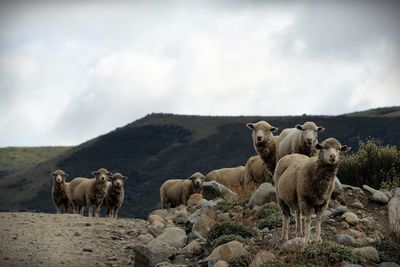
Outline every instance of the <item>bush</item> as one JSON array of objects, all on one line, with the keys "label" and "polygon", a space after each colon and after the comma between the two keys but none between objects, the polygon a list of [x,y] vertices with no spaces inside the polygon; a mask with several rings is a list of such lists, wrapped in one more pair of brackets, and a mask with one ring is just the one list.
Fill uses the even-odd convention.
[{"label": "bush", "polygon": [[223,200],[223,201],[218,202],[216,206],[217,209],[223,212],[227,212],[233,209],[237,204],[236,202]]},{"label": "bush", "polygon": [[366,142],[359,141],[359,150],[355,153],[342,159],[339,165],[338,175],[343,183],[358,186],[362,186],[363,184],[367,184],[373,187],[378,188],[382,185],[386,187],[389,187],[398,185],[400,174],[400,150],[395,146],[383,146],[372,138]]},{"label": "bush", "polygon": [[248,184],[241,186],[243,185],[239,185],[231,186],[230,189],[236,193],[237,195],[238,193],[239,201],[241,202],[245,202],[249,200],[256,189],[257,189],[258,185],[254,183],[248,183]]},{"label": "bush", "polygon": [[250,264],[253,258],[253,256],[249,253],[246,254],[241,256],[237,256],[233,258],[229,261],[229,267],[248,267]]},{"label": "bush", "polygon": [[317,265],[307,264],[303,264],[289,263],[278,261],[276,262],[269,262],[262,265],[260,266],[263,267],[317,267]]},{"label": "bush", "polygon": [[386,240],[382,240],[374,243],[374,245],[378,251],[380,259],[383,262],[395,262],[400,265],[400,244],[392,241]]},{"label": "bush", "polygon": [[222,223],[216,224],[215,226],[211,228],[207,235],[208,240],[210,243],[220,237],[226,235],[237,235],[242,237],[243,238],[249,238],[255,236],[255,232],[246,226],[237,223],[231,222],[224,222]]},{"label": "bush", "polygon": [[338,244],[333,242],[328,241],[321,243],[313,244],[306,246],[303,252],[299,252],[296,256],[296,263],[305,264],[311,264],[319,266],[330,266],[338,264],[344,261],[352,263],[357,264],[361,262],[361,258],[359,254],[352,252],[352,250],[347,247]]},{"label": "bush", "polygon": [[[276,203],[272,202],[265,205],[264,205],[258,210],[257,215],[258,219],[260,219],[259,226],[260,229],[267,227],[271,229],[283,226],[282,225],[282,215],[280,207],[276,204]],[[294,222],[294,218],[292,217],[291,216],[290,221],[292,223]]]},{"label": "bush", "polygon": [[213,249],[221,245],[235,240],[240,242],[243,243],[245,242],[244,238],[239,235],[229,234],[231,235],[223,235],[217,238],[210,243],[212,249]]}]

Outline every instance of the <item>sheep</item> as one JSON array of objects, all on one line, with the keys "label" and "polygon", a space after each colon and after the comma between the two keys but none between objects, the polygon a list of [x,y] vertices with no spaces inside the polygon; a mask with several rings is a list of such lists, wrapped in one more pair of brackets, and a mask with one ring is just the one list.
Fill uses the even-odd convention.
[{"label": "sheep", "polygon": [[69,185],[69,183],[65,181],[65,178],[68,177],[68,174],[61,170],[57,170],[49,174],[52,176],[53,181],[52,192],[51,190],[52,198],[53,202],[56,209],[56,213],[59,214],[61,213],[62,205],[64,208],[64,213],[68,213],[68,210],[70,206],[70,202],[67,194]]},{"label": "sheep", "polygon": [[77,201],[75,197],[75,190],[76,188],[81,182],[90,180],[88,178],[80,177],[75,177],[69,184],[67,194],[74,212],[75,214],[79,214],[83,215],[83,206],[78,205]]},{"label": "sheep", "polygon": [[191,194],[198,193],[202,193],[202,185],[205,178],[203,174],[197,172],[193,174],[193,175],[186,179],[174,179],[168,180],[161,185],[160,190],[160,196],[162,209],[179,206],[181,204],[186,205],[189,198]]},{"label": "sheep", "polygon": [[107,182],[112,174],[106,169],[102,168],[97,171],[92,172],[92,175],[96,178],[89,179],[85,178],[81,178],[77,181],[78,185],[74,189],[71,195],[71,199],[74,204],[77,211],[82,214],[83,210],[81,209],[86,206],[88,207],[88,217],[92,217],[93,213],[93,207],[95,207],[95,216],[99,218],[100,210],[106,192]]},{"label": "sheep", "polygon": [[205,177],[205,181],[215,181],[226,186],[231,188],[238,185],[244,185],[244,181],[245,167],[243,166],[237,166],[239,167],[229,168],[225,168],[214,170],[208,173]]},{"label": "sheep", "polygon": [[338,166],[340,158],[340,152],[348,152],[351,148],[345,145],[341,145],[339,141],[333,138],[329,138],[321,143],[317,143],[315,146],[319,153],[317,157],[310,157],[299,154],[295,154],[287,155],[280,159],[277,165],[274,176],[277,193],[277,201],[283,213],[282,240],[288,240],[288,228],[290,213],[291,209],[296,211],[296,228],[298,236],[303,236],[303,229],[301,219],[303,214],[305,217],[305,241],[310,243],[310,235],[311,217],[312,209],[314,209],[316,214],[316,242],[322,241],[321,236],[321,218],[328,205],[332,193],[334,189],[334,179],[338,170]]},{"label": "sheep", "polygon": [[123,175],[120,173],[116,173],[111,177],[111,181],[107,182],[106,192],[103,205],[107,207],[107,214],[109,218],[117,218],[119,209],[122,205],[124,198],[124,182],[128,177]]},{"label": "sheep", "polygon": [[245,185],[251,182],[259,184],[266,182],[271,182],[272,180],[272,174],[266,170],[264,163],[261,158],[257,155],[250,157],[246,163],[245,168],[244,181]]},{"label": "sheep", "polygon": [[276,163],[276,137],[272,133],[277,131],[279,128],[271,126],[268,122],[264,121],[260,121],[256,123],[247,123],[246,126],[253,131],[252,133],[253,145],[257,153],[263,161],[269,176],[273,177],[271,176],[274,171]]},{"label": "sheep", "polygon": [[302,154],[308,156],[313,156],[317,154],[317,150],[315,149],[315,145],[318,141],[317,140],[318,132],[322,132],[326,129],[322,126],[318,126],[313,122],[306,122],[302,125],[297,125],[293,128],[284,129],[278,137],[276,144],[276,161],[278,162],[283,156],[295,153]]}]

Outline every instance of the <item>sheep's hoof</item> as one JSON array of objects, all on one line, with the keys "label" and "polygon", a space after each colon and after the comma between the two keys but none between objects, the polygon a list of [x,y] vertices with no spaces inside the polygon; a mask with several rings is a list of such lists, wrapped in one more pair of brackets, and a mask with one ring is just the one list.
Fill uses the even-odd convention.
[{"label": "sheep's hoof", "polygon": [[321,237],[317,237],[314,241],[316,243],[322,243],[323,242]]}]

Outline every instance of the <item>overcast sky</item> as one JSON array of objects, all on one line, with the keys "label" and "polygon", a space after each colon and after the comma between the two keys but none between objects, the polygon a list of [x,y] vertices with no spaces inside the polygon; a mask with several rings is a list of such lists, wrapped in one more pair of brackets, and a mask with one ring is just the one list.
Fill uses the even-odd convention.
[{"label": "overcast sky", "polygon": [[13,4],[2,1],[0,7],[0,146],[75,145],[154,112],[209,115],[258,115],[337,114],[383,106],[400,105],[400,8],[388,2],[348,1],[271,2],[261,1],[135,1],[130,3],[113,1],[71,1],[35,1]]}]

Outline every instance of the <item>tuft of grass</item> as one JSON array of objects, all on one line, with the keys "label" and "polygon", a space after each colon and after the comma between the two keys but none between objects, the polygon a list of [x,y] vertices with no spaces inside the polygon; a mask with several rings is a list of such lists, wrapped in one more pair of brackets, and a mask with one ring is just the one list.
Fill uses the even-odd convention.
[{"label": "tuft of grass", "polygon": [[231,234],[229,235],[223,235],[217,238],[210,243],[211,248],[213,249],[221,245],[235,240],[240,242],[243,243],[245,242],[245,240],[242,236],[238,235]]},{"label": "tuft of grass", "polygon": [[336,265],[344,261],[356,264],[361,263],[361,258],[359,254],[354,252],[349,248],[330,241],[327,242],[312,244],[305,247],[304,251],[298,253],[295,258],[295,263],[302,264],[311,264],[319,266],[329,266]]},{"label": "tuft of grass", "polygon": [[[258,219],[260,220],[259,224],[259,228],[262,229],[266,227],[270,229],[276,228],[282,226],[282,215],[280,207],[276,204],[277,203],[272,202],[265,205],[264,205],[258,210],[257,215]],[[294,223],[294,219],[292,216],[290,219],[290,223]]]},{"label": "tuft of grass", "polygon": [[380,241],[375,241],[374,245],[378,251],[380,260],[383,262],[395,262],[400,265],[400,243],[396,243],[392,241],[388,240],[382,240]]},{"label": "tuft of grass", "polygon": [[237,204],[236,202],[232,201],[223,200],[223,201],[218,202],[216,206],[217,209],[223,212],[227,212],[233,209]]},{"label": "tuft of grass", "polygon": [[257,188],[257,184],[253,183],[249,183],[245,185],[244,186],[240,185],[231,186],[231,190],[238,194],[239,198],[239,202],[243,202],[248,201],[253,193]]},{"label": "tuft of grass", "polygon": [[253,258],[253,256],[249,253],[247,253],[247,254],[239,256],[237,256],[233,258],[229,261],[229,267],[248,267],[250,264]]},{"label": "tuft of grass", "polygon": [[207,238],[210,243],[220,237],[226,235],[237,235],[242,237],[243,238],[249,238],[255,236],[255,232],[253,230],[246,226],[238,223],[232,222],[224,222],[217,224],[211,228],[207,235]]},{"label": "tuft of grass", "polygon": [[275,262],[269,262],[262,265],[259,267],[318,267],[317,265],[309,264],[305,263],[305,264],[290,263],[279,261]]}]

